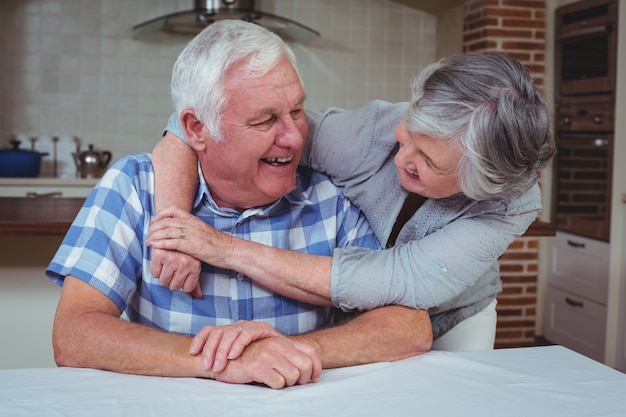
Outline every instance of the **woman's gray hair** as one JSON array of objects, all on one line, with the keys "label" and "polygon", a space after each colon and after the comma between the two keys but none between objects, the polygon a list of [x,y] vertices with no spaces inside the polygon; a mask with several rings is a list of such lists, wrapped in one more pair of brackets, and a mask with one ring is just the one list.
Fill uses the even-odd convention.
[{"label": "woman's gray hair", "polygon": [[446,58],[425,68],[414,80],[411,103],[405,115],[404,123],[409,131],[441,140],[456,140],[462,151],[462,155],[457,171],[461,189],[467,197],[478,200],[497,198],[513,198],[519,196],[536,183],[538,170],[547,165],[555,153],[555,144],[551,126],[551,110],[526,69],[515,59],[499,53],[470,53]]},{"label": "woman's gray hair", "polygon": [[245,60],[244,75],[251,78],[261,77],[275,66],[285,56],[297,71],[295,55],[291,49],[280,37],[259,25],[239,20],[221,20],[208,26],[188,44],[179,56],[173,67],[171,83],[171,96],[175,110],[178,115],[184,110],[190,108],[195,111],[196,117],[204,123],[215,140],[223,141],[220,126],[220,115],[227,100],[224,90],[224,77],[232,66]]}]

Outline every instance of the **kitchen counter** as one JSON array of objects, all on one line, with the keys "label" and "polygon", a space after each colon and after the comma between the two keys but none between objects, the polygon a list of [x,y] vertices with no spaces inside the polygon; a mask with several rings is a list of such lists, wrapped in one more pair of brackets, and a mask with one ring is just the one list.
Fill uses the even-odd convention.
[{"label": "kitchen counter", "polygon": [[[82,205],[84,198],[34,198],[12,197],[0,197],[0,234],[43,235],[64,235]],[[529,228],[524,236],[555,236],[556,228],[554,224],[536,220]]]},{"label": "kitchen counter", "polygon": [[59,178],[48,178],[38,177],[36,178],[0,178],[0,197],[19,197],[42,196],[51,196],[75,198],[81,197],[85,198],[97,183],[98,179]]},{"label": "kitchen counter", "polygon": [[13,235],[64,236],[87,196],[96,184],[99,179],[61,178],[52,178],[38,177],[36,178],[0,178],[0,235]]},{"label": "kitchen counter", "polygon": [[95,186],[98,180],[99,179],[73,178],[63,178],[41,177],[34,177],[30,178],[20,177],[0,177],[0,187],[13,186],[70,186]]},{"label": "kitchen counter", "polygon": [[60,236],[64,235],[84,202],[84,198],[35,198],[13,197],[1,197],[0,202],[0,234],[37,235]]}]

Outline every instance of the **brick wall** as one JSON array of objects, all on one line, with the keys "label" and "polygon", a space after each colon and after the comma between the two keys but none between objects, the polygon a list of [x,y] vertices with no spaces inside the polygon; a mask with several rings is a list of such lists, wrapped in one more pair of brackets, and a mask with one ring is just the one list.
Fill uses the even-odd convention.
[{"label": "brick wall", "polygon": [[496,338],[496,347],[510,347],[529,346],[534,345],[537,296],[537,284],[539,239],[535,237],[522,237],[513,242],[509,248],[500,259],[501,276],[503,283],[503,291],[498,297],[498,318]]},{"label": "brick wall", "polygon": [[544,75],[545,50],[546,0],[466,0],[464,25],[463,46],[465,52],[497,51],[506,53],[520,61],[528,67],[538,84],[542,84]]},{"label": "brick wall", "polygon": [[[517,59],[529,68],[538,85],[543,85],[545,54],[546,0],[465,0],[464,6],[465,10],[463,48],[465,52],[477,52],[496,51],[505,53]],[[529,346],[534,344],[536,312],[539,238],[525,236],[515,241],[500,259],[501,274],[503,283],[503,292],[498,297],[498,321],[496,339],[496,348],[507,347]]]}]

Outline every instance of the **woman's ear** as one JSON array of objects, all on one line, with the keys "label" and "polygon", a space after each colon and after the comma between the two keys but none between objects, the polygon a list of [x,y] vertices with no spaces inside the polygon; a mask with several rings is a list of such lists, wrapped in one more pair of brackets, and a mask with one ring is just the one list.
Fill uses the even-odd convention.
[{"label": "woman's ear", "polygon": [[196,151],[202,151],[206,146],[206,140],[209,140],[209,135],[204,123],[197,118],[193,109],[186,109],[181,112],[180,117],[181,125],[190,144]]}]

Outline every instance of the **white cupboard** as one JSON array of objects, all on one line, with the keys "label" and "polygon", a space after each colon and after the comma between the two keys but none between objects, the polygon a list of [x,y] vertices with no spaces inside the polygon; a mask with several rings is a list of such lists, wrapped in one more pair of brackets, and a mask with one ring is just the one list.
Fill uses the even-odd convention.
[{"label": "white cupboard", "polygon": [[545,328],[545,337],[551,342],[563,345],[600,362],[604,362],[605,346],[610,247],[609,243],[558,231],[554,239],[550,241],[547,277]]},{"label": "white cupboard", "polygon": [[[0,368],[26,368],[55,366],[52,349],[51,340],[53,318],[60,293],[60,288],[47,278],[43,272],[62,241],[63,236],[44,236],[0,235]],[[95,184],[97,180],[68,179],[14,178],[0,178],[0,197],[49,196],[40,198],[69,197],[86,197]]]}]

